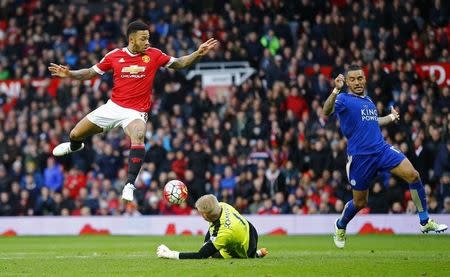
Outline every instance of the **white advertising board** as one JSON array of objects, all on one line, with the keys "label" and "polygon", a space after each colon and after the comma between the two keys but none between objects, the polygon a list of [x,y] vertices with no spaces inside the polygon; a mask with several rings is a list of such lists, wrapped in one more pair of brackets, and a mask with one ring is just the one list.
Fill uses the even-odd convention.
[{"label": "white advertising board", "polygon": [[[93,217],[0,217],[0,235],[76,235],[89,234],[122,235],[200,235],[206,232],[208,224],[200,216],[150,216],[128,217]],[[338,215],[250,215],[246,217],[256,228],[261,235],[280,235],[319,234],[331,234],[334,230],[334,222]],[[349,225],[347,230],[349,234],[366,233],[409,234],[419,234],[418,216],[412,215],[363,215],[355,217]],[[450,225],[450,215],[431,215],[436,221]]]}]

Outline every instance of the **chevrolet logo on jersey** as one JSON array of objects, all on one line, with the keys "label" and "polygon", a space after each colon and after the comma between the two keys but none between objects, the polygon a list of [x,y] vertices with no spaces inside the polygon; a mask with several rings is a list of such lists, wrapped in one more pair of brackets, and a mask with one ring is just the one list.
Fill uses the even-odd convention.
[{"label": "chevrolet logo on jersey", "polygon": [[131,66],[125,67],[122,68],[121,72],[124,73],[128,73],[132,75],[134,75],[145,71],[146,68],[144,66],[132,65]]}]

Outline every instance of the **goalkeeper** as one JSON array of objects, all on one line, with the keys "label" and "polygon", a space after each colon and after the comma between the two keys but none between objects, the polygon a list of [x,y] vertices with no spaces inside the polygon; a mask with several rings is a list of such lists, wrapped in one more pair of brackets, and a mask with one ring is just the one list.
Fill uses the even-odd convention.
[{"label": "goalkeeper", "polygon": [[215,258],[261,258],[267,255],[268,251],[264,248],[257,250],[258,236],[257,232],[253,225],[249,222],[232,207],[228,203],[218,202],[217,198],[211,194],[203,196],[197,200],[195,206],[204,219],[210,223],[209,229],[205,237],[205,241],[199,252],[183,252],[173,251],[164,245],[160,245],[157,249],[157,256],[161,258],[178,259],[200,259],[212,257]]}]

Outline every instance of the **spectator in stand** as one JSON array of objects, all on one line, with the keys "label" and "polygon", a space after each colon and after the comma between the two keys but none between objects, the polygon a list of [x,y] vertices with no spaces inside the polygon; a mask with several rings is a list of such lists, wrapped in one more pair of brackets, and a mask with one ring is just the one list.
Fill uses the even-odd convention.
[{"label": "spectator in stand", "polygon": [[274,205],[278,210],[280,214],[288,214],[289,212],[289,205],[287,201],[285,201],[285,194],[282,192],[277,192],[275,195],[275,205]]},{"label": "spectator in stand", "polygon": [[181,151],[177,151],[176,154],[176,158],[172,163],[171,169],[176,173],[178,179],[183,179],[185,175],[185,173],[188,163],[187,159],[185,157],[183,152]]},{"label": "spectator in stand", "polygon": [[249,211],[251,214],[255,214],[258,213],[259,210],[263,208],[263,204],[261,195],[260,193],[256,193],[252,195],[254,196],[253,197],[252,202],[249,207]]},{"label": "spectator in stand", "polygon": [[402,209],[400,203],[403,203],[404,199],[404,189],[403,189],[399,186],[397,181],[394,177],[390,177],[389,180],[389,186],[387,190],[387,197],[385,200],[387,201],[388,205],[391,209],[393,208],[395,203],[400,204],[400,207],[397,207],[396,211],[400,211]]},{"label": "spectator in stand", "polygon": [[[435,179],[436,178],[440,178],[443,174],[445,172],[450,172],[450,138],[447,138],[447,139],[446,143],[441,143],[438,150],[437,155],[434,161],[434,165],[433,169]],[[446,131],[449,132],[449,130]]]},{"label": "spectator in stand", "polygon": [[46,187],[53,192],[60,192],[62,188],[64,177],[62,169],[60,165],[56,163],[54,158],[51,157],[47,159],[47,166],[44,171],[44,183],[45,187]]},{"label": "spectator in stand", "polygon": [[270,53],[273,55],[275,55],[280,47],[280,42],[279,38],[275,35],[275,32],[271,29],[269,29],[265,35],[261,37],[261,39],[260,41],[262,46],[265,48],[269,49]]},{"label": "spectator in stand", "polygon": [[280,214],[280,209],[277,207],[273,205],[273,201],[270,199],[266,199],[263,201],[263,205],[262,207],[258,209],[257,213],[260,215],[273,215]]},{"label": "spectator in stand", "polygon": [[387,213],[389,209],[389,207],[385,197],[386,193],[383,186],[380,182],[375,182],[375,183],[372,188],[371,195],[370,200],[369,198],[368,206],[370,210],[370,212],[376,214],[380,214]]},{"label": "spectator in stand", "polygon": [[53,212],[55,208],[54,206],[54,202],[53,198],[50,197],[50,192],[48,188],[47,187],[43,187],[42,186],[40,195],[38,197],[35,202],[34,213],[36,215],[52,215]]},{"label": "spectator in stand", "polygon": [[0,164],[0,192],[9,192],[11,189],[11,184],[12,180],[11,179],[7,174],[5,166],[2,164]]},{"label": "spectator in stand", "polygon": [[444,207],[441,213],[446,214],[450,214],[450,197],[446,197],[444,200]]},{"label": "spectator in stand", "polygon": [[0,215],[3,216],[10,216],[14,215],[14,211],[9,198],[9,194],[6,192],[1,192],[0,195]]},{"label": "spectator in stand", "polygon": [[292,111],[298,120],[302,119],[304,114],[308,112],[308,108],[307,104],[305,100],[299,93],[298,88],[294,87],[289,90],[289,94],[286,98],[286,109]]},{"label": "spectator in stand", "polygon": [[444,202],[445,198],[450,197],[450,172],[446,172],[440,179],[440,181],[437,185],[434,193],[436,197],[439,204],[439,208],[443,208],[442,203]]},{"label": "spectator in stand", "polygon": [[278,167],[274,162],[271,162],[268,169],[266,170],[265,174],[266,186],[268,190],[270,198],[275,196],[279,193],[283,194],[283,203],[284,201],[285,195],[287,191],[286,190],[286,178]]},{"label": "spectator in stand", "polygon": [[98,165],[98,169],[99,173],[103,174],[106,178],[110,179],[114,179],[116,177],[118,169],[121,165],[121,160],[117,151],[114,151],[112,145],[107,143],[108,144],[105,144],[103,149],[103,153],[97,156],[97,159],[95,163]]},{"label": "spectator in stand", "polygon": [[[86,187],[86,176],[76,168],[72,168],[69,172],[67,177],[65,181],[64,188],[67,188],[71,199],[76,199],[79,194],[80,189]],[[65,194],[63,189],[63,195]]]},{"label": "spectator in stand", "polygon": [[[190,204],[195,203],[195,201],[203,195],[206,194],[206,189],[203,178],[199,177],[195,174],[193,170],[189,169],[185,171],[184,179],[188,187],[189,194]],[[213,182],[213,188],[211,188],[217,190],[212,194],[217,195],[219,194],[220,184],[220,179],[215,179]]]},{"label": "spectator in stand", "polygon": [[221,188],[229,191],[233,191],[235,189],[236,185],[236,179],[237,179],[233,172],[233,169],[230,167],[232,166],[226,166],[224,171],[224,175],[220,183]]}]

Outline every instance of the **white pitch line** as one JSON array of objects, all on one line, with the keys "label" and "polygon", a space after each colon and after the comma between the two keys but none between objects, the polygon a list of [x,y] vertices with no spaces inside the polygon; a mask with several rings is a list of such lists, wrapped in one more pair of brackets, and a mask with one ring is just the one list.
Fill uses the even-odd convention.
[{"label": "white pitch line", "polygon": [[[77,259],[100,258],[128,258],[145,257],[149,257],[152,255],[150,254],[131,254],[125,255],[117,254],[111,255],[105,254],[107,255],[101,255],[97,253],[94,253],[90,255],[66,255],[48,256],[47,252],[44,257],[43,253],[4,253],[0,254],[0,260],[8,260],[23,259],[30,258],[34,256],[39,256],[40,259],[68,259],[73,258]],[[56,253],[51,253],[54,254]]]},{"label": "white pitch line", "polygon": [[[21,256],[38,255],[42,255],[42,252],[10,252],[6,253],[0,253],[0,257],[5,256],[5,257],[12,256]],[[46,252],[46,254],[57,254],[57,252]]]},{"label": "white pitch line", "polygon": [[81,259],[94,258],[129,258],[144,257],[148,257],[152,255],[146,254],[134,254],[122,255],[118,254],[114,255],[105,255],[93,254],[91,255],[59,255],[54,257],[58,259],[75,258]]},{"label": "white pitch line", "polygon": [[88,255],[86,256],[80,255],[74,255],[70,256],[57,256],[54,258],[59,259],[63,259],[72,258],[83,259],[92,258],[96,256],[92,256]]}]

